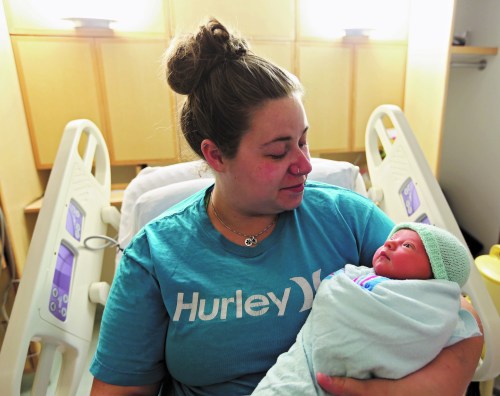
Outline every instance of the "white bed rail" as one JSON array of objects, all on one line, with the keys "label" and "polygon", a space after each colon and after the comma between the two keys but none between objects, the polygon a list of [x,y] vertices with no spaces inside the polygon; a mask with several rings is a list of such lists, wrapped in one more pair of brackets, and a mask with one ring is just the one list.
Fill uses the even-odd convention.
[{"label": "white bed rail", "polygon": [[[0,355],[0,395],[19,395],[27,355],[31,341],[41,343],[41,351],[31,391],[31,395],[46,395],[50,386],[50,394],[63,395],[75,395],[84,371],[92,335],[96,305],[94,301],[102,298],[109,286],[100,283],[103,250],[90,250],[84,247],[83,242],[87,236],[106,234],[108,223],[118,229],[119,216],[109,203],[111,190],[109,157],[105,142],[97,127],[89,120],[75,120],[66,126],[48,183],[27,256],[22,279],[19,286]],[[79,155],[79,146],[84,147],[83,155]],[[55,362],[60,362],[60,371],[56,366]],[[93,297],[88,297],[91,288]]]},{"label": "white bed rail", "polygon": [[[366,134],[366,146],[367,162],[372,185],[368,195],[396,222],[408,221],[427,222],[446,229],[454,234],[466,245],[464,238],[440,187],[430,168],[406,118],[399,107],[392,105],[381,105],[373,112],[368,122]],[[482,321],[485,339],[485,353],[481,362],[476,371],[474,381],[491,380],[500,374],[500,317],[470,254],[471,268],[470,277],[463,290],[470,298]],[[385,156],[381,154],[381,147]]]}]

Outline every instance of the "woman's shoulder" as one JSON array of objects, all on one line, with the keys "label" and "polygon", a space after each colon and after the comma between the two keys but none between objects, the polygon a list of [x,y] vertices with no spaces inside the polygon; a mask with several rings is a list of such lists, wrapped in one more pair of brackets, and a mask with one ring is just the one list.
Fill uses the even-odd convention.
[{"label": "woman's shoulder", "polygon": [[165,239],[174,238],[184,231],[186,227],[191,227],[201,221],[204,196],[205,196],[206,188],[175,204],[168,208],[151,220],[146,223],[139,231],[132,240],[136,244],[143,244],[147,245],[156,242],[160,239]]},{"label": "woman's shoulder", "polygon": [[325,203],[342,202],[357,203],[370,206],[374,204],[368,198],[352,190],[342,187],[315,181],[307,181],[305,190],[304,199],[307,202]]},{"label": "woman's shoulder", "polygon": [[393,224],[389,217],[368,198],[351,190],[344,188],[319,182],[308,182],[304,196],[303,204],[303,208],[316,217],[320,212],[324,217],[330,215],[338,215],[345,221],[352,224],[353,222],[361,226],[364,231],[367,226],[376,231],[380,232],[384,239],[392,228]]},{"label": "woman's shoulder", "polygon": [[203,201],[206,193],[206,189],[203,189],[173,205],[165,210],[158,216],[148,223],[146,227],[154,228],[176,223],[178,221],[183,218],[191,218],[194,216],[199,216],[200,210],[203,206]]},{"label": "woman's shoulder", "polygon": [[136,262],[149,266],[154,258],[165,257],[170,253],[184,248],[190,241],[194,237],[200,233],[200,223],[202,229],[205,221],[203,217],[203,204],[204,191],[200,191],[168,209],[145,225],[133,238],[124,251],[124,256],[131,258]]},{"label": "woman's shoulder", "polygon": [[340,193],[353,194],[362,196],[353,190],[342,186],[327,183],[322,181],[308,180],[306,182],[306,189],[317,191],[322,191],[327,193],[329,192],[336,191]]}]

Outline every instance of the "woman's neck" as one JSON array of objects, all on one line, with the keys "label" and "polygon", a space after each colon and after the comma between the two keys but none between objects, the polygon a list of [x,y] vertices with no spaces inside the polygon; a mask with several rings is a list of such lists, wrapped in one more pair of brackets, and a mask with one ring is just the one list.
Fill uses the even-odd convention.
[{"label": "woman's neck", "polygon": [[272,233],[279,215],[267,214],[256,214],[246,213],[233,207],[230,202],[226,201],[213,190],[207,200],[208,205],[206,205],[207,213],[215,229],[230,241],[239,245],[253,247],[260,243]]}]

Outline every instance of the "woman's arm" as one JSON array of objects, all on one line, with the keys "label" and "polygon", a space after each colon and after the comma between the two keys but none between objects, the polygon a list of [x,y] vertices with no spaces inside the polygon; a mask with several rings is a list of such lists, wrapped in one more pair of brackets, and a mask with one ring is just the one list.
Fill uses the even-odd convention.
[{"label": "woman's arm", "polygon": [[[483,346],[483,336],[469,338],[444,349],[433,361],[421,369],[399,380],[376,379],[368,380],[357,380],[345,377],[331,377],[321,374],[317,375],[318,384],[326,391],[336,396],[381,395],[395,395],[404,394],[408,396],[417,395],[455,396],[464,395],[477,367]],[[462,297],[462,308],[467,310],[473,314],[482,332],[481,322],[471,304]]]},{"label": "woman's arm", "polygon": [[90,396],[149,396],[158,395],[160,387],[160,383],[153,384],[140,386],[121,386],[108,384],[99,380],[94,378],[93,382]]}]

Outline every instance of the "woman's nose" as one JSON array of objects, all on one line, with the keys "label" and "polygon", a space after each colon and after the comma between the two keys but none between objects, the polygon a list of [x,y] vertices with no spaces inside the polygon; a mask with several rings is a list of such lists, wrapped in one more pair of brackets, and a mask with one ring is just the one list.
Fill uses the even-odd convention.
[{"label": "woman's nose", "polygon": [[309,174],[311,172],[312,168],[311,162],[308,155],[301,153],[294,163],[290,165],[289,170],[291,174],[296,176]]}]

